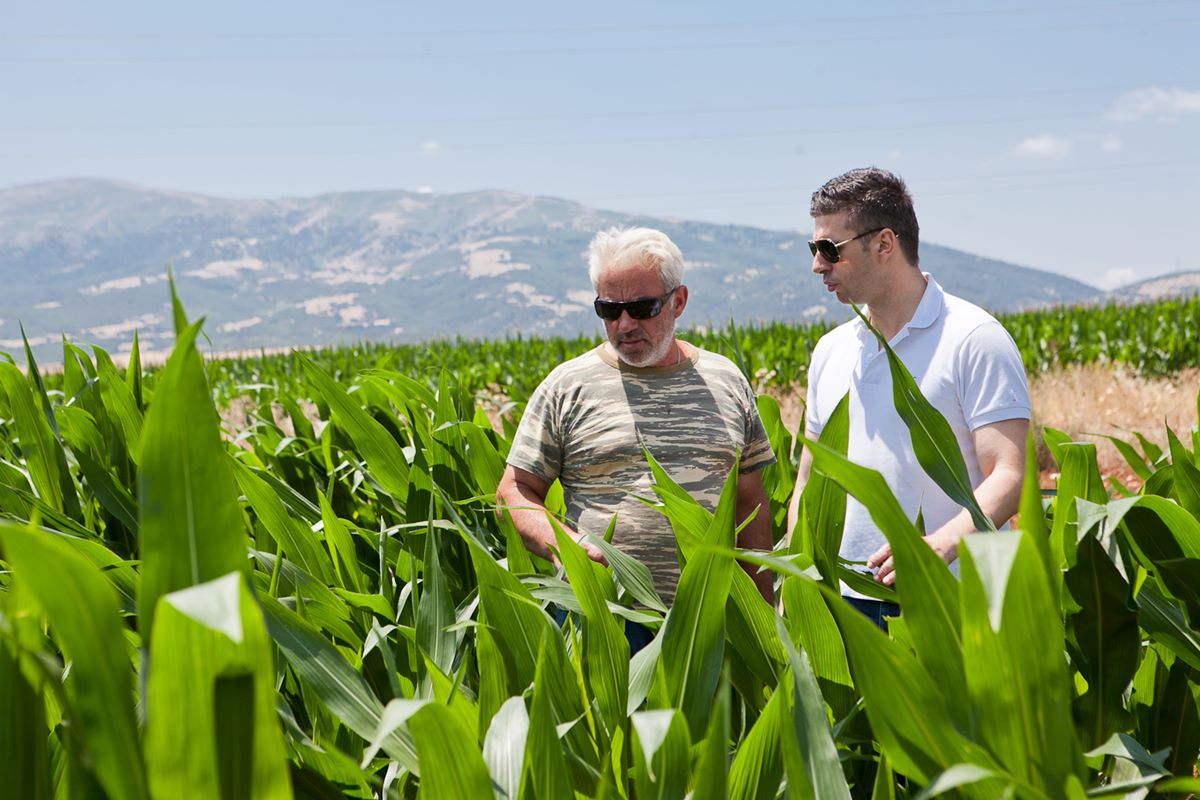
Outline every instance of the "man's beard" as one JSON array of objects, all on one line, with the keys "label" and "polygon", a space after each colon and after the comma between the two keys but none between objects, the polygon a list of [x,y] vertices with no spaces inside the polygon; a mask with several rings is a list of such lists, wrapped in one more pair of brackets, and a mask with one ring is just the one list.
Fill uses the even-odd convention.
[{"label": "man's beard", "polygon": [[[663,339],[659,344],[635,358],[628,355],[622,351],[620,347],[614,346],[619,359],[624,363],[632,367],[643,368],[652,366],[664,359],[674,342],[673,329]],[[642,338],[635,341],[648,341]]]}]

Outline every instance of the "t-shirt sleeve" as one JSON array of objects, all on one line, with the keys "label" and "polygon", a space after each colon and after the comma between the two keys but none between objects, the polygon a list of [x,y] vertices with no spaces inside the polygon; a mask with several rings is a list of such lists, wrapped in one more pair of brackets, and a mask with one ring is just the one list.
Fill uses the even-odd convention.
[{"label": "t-shirt sleeve", "polygon": [[741,453],[740,472],[751,472],[776,463],[776,459],[757,408],[756,395],[743,377],[741,381],[744,409],[744,431],[745,445]]},{"label": "t-shirt sleeve", "polygon": [[960,400],[965,420],[972,431],[982,426],[1006,420],[1031,418],[1031,406],[1024,368],[1018,349],[1011,337],[999,322],[989,321],[975,328],[963,341],[959,349],[957,363]]},{"label": "t-shirt sleeve", "polygon": [[558,405],[554,400],[557,395],[551,382],[547,380],[537,387],[526,404],[526,408],[516,431],[507,459],[509,465],[531,472],[549,483],[558,478],[562,468],[562,444],[560,434],[561,429]]}]

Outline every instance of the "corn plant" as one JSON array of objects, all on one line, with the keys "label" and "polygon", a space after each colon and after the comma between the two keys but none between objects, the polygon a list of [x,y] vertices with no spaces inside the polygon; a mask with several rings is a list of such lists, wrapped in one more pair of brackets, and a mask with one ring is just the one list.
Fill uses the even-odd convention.
[{"label": "corn plant", "polygon": [[[163,369],[144,375],[136,355],[122,374],[103,350],[64,345],[64,372],[48,387],[28,352],[26,373],[0,362],[0,703],[7,726],[0,747],[6,794],[28,798],[933,797],[1081,798],[1196,793],[1200,680],[1200,448],[1170,433],[1167,451],[1126,448],[1147,478],[1138,493],[1105,491],[1092,446],[1046,437],[1061,471],[1057,493],[1044,498],[1031,463],[1017,531],[974,534],[962,543],[962,580],[954,579],[877,475],[845,460],[845,418],[836,416],[813,443],[787,432],[770,397],[759,405],[779,461],[766,475],[776,533],[781,536],[800,446],[812,448],[814,464],[792,548],[761,554],[737,549],[732,475],[713,510],[696,502],[647,454],[656,478],[652,503],[665,514],[677,539],[683,567],[675,602],[663,607],[645,567],[594,535],[612,567],[595,565],[571,538],[559,536],[560,570],[525,551],[511,522],[492,503],[512,432],[495,430],[474,400],[480,377],[454,361],[414,375],[381,357],[362,370],[348,354],[336,369],[317,354],[253,361],[251,423],[223,437],[214,400],[232,393],[227,365],[205,365],[194,344],[199,331],[175,300],[177,345]],[[885,635],[839,599],[837,543],[847,493],[865,503],[896,553],[902,614]],[[920,447],[923,466],[970,504],[953,449],[893,358],[901,415],[932,434]],[[738,560],[777,572],[784,614],[764,602]],[[633,620],[656,631],[652,644],[630,658],[622,628]],[[561,627],[547,611],[551,603],[569,610]]]}]

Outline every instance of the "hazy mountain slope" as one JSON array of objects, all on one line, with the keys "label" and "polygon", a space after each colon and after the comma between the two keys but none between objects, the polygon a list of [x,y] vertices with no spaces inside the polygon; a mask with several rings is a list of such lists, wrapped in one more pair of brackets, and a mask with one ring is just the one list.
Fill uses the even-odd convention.
[{"label": "hazy mountain slope", "polygon": [[[68,180],[0,190],[0,271],[5,287],[0,304],[0,349],[16,350],[21,321],[42,358],[56,359],[60,333],[116,351],[127,348],[135,327],[148,349],[167,349],[172,339],[166,273],[170,263],[189,315],[209,317],[206,329],[215,348],[237,349],[387,338],[411,341],[441,336],[495,337],[519,331],[536,335],[598,330],[583,254],[596,230],[614,224],[647,224],[665,229],[686,254],[691,298],[684,324],[810,319],[827,312],[844,319],[845,311],[811,273],[805,234],[646,218],[590,209],[573,202],[494,191],[441,195],[393,191],[341,193],[308,198],[236,200],[148,189],[111,181]],[[922,245],[922,265],[948,289],[997,311],[1095,298],[1099,291],[1064,277],[981,258],[937,245]]]}]

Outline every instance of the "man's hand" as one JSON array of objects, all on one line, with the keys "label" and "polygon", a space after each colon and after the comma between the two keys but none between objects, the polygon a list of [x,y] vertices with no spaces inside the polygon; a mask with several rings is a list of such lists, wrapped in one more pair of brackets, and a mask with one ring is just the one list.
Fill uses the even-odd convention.
[{"label": "man's hand", "polygon": [[[984,513],[998,525],[1005,523],[1018,509],[1024,475],[1026,440],[1029,422],[1025,420],[1007,420],[979,427],[972,434],[977,456],[984,478],[975,491],[976,498]],[[965,509],[936,531],[926,536],[925,540],[948,565],[957,558],[958,545],[962,536],[975,530],[974,524],[969,512]],[[875,580],[889,586],[894,585],[896,574],[890,545],[886,544],[868,559],[867,566],[876,571]]]},{"label": "man's hand", "polygon": [[[498,485],[496,501],[500,512],[508,512],[527,549],[534,554],[561,566],[556,553],[557,538],[545,507],[545,500],[550,484],[532,472],[508,465]],[[591,560],[607,566],[608,562],[598,547],[585,541],[580,534],[561,524],[564,531],[581,545]]]}]

